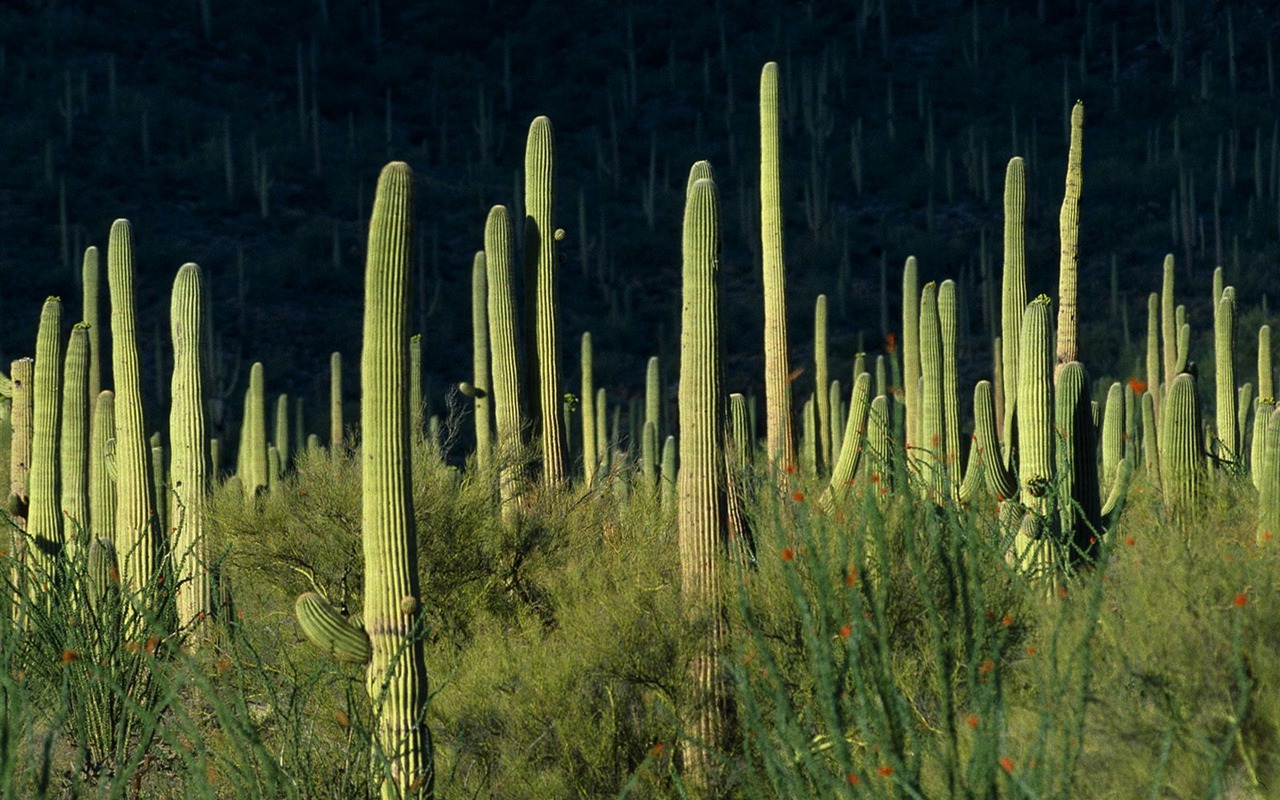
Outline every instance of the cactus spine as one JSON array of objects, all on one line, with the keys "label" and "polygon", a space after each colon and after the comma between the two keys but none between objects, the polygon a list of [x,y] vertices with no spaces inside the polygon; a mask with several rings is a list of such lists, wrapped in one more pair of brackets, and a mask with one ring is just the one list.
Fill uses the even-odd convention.
[{"label": "cactus spine", "polygon": [[86,539],[90,525],[88,488],[89,470],[89,427],[90,413],[88,387],[90,364],[90,345],[88,324],[78,322],[72,329],[67,349],[62,382],[62,410],[60,456],[61,478],[61,509],[64,516],[64,528],[68,557],[72,556]]},{"label": "cactus spine", "polygon": [[796,452],[791,411],[785,292],[786,288],[780,178],[780,135],[778,85],[778,64],[769,61],[763,66],[760,82],[761,169],[760,176],[762,256],[763,269],[766,430],[767,456],[775,467],[787,472],[794,468]]},{"label": "cactus spine", "polygon": [[[198,625],[211,613],[212,601],[204,531],[204,509],[208,481],[202,358],[204,350],[203,294],[201,270],[195,263],[187,263],[180,268],[175,279],[171,299],[171,332],[174,354],[171,407],[169,420],[171,485],[169,518],[174,537],[171,549],[178,586],[176,601],[179,625],[185,628]],[[277,419],[277,440],[281,422]]]},{"label": "cactus spine", "polygon": [[561,484],[566,478],[566,448],[560,412],[562,398],[559,373],[558,296],[558,266],[555,251],[555,229],[553,224],[554,186],[554,148],[551,121],[543,115],[533,120],[528,133],[525,163],[525,209],[524,244],[525,276],[533,279],[525,284],[533,291],[533,311],[536,346],[533,351],[536,367],[530,371],[536,379],[533,414],[538,423],[542,441],[542,481],[548,487]]},{"label": "cactus spine", "polygon": [[479,251],[474,255],[472,267],[472,314],[473,358],[472,381],[476,391],[473,405],[476,443],[476,465],[483,475],[489,471],[492,458],[492,413],[490,391],[490,375],[487,268],[484,251]]},{"label": "cactus spine", "polygon": [[1055,382],[1062,369],[1067,363],[1078,360],[1078,313],[1077,308],[1079,245],[1079,211],[1082,171],[1081,167],[1084,114],[1083,103],[1078,100],[1072,110],[1070,125],[1070,139],[1064,197],[1060,213],[1060,269],[1058,299],[1057,348],[1055,366]]},{"label": "cactus spine", "polygon": [[681,595],[692,622],[706,633],[689,667],[692,680],[691,704],[683,711],[690,739],[684,744],[685,762],[691,785],[714,795],[716,783],[713,753],[719,750],[728,732],[725,719],[728,694],[721,672],[720,654],[726,635],[720,600],[720,561],[728,539],[726,476],[723,448],[724,410],[719,312],[719,261],[720,239],[716,186],[710,179],[698,179],[687,194],[683,236],[683,299],[681,341],[681,378],[679,384],[681,467],[679,471],[677,524],[681,569]]}]

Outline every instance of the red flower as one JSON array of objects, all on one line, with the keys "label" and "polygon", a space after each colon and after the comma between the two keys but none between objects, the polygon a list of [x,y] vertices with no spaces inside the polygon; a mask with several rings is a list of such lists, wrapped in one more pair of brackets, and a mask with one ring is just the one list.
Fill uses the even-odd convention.
[{"label": "red flower", "polygon": [[789,562],[793,560],[795,556],[795,552],[792,548],[788,547],[783,549],[781,553],[781,557],[785,562]]},{"label": "red flower", "polygon": [[887,777],[892,775],[894,771],[893,767],[890,765],[882,765],[877,769],[878,774],[882,776]]},{"label": "red flower", "polygon": [[1007,614],[1002,618],[1002,624],[1006,627],[1010,627],[1013,621],[1011,615]]},{"label": "red flower", "polygon": [[848,773],[846,777],[849,785],[854,786],[858,785],[860,781],[859,777],[854,773]]},{"label": "red flower", "polygon": [[803,502],[805,496],[803,492],[797,491],[792,494],[792,499],[796,502]]},{"label": "red flower", "polygon": [[1136,542],[1135,537],[1131,536],[1125,537],[1124,544],[1130,547],[1134,546]]},{"label": "red flower", "polygon": [[1239,607],[1245,606],[1248,602],[1248,598],[1246,593],[1243,592],[1236,595],[1234,601],[1234,606]]},{"label": "red flower", "polygon": [[847,639],[851,634],[851,624],[846,623],[839,632],[839,637]]},{"label": "red flower", "polygon": [[967,717],[966,722],[969,728],[974,729],[978,727],[980,720],[979,715],[975,714],[971,714]]},{"label": "red flower", "polygon": [[1014,769],[1014,762],[1009,757],[1005,756],[1000,758],[999,762],[1002,768],[1007,774],[1011,774]]},{"label": "red flower", "polygon": [[1128,382],[1129,387],[1135,396],[1140,395],[1147,390],[1148,386],[1147,382],[1134,378],[1130,378]]},{"label": "red flower", "polygon": [[79,653],[74,650],[67,649],[62,652],[60,661],[63,665],[71,663],[79,659]]}]

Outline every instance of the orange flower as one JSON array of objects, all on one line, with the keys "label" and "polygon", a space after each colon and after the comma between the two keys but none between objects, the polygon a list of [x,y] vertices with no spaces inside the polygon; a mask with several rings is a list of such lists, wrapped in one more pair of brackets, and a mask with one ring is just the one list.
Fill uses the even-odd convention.
[{"label": "orange flower", "polygon": [[895,769],[890,765],[883,765],[878,768],[877,772],[881,776],[887,777],[892,775]]},{"label": "orange flower", "polygon": [[853,565],[849,565],[846,576],[846,587],[853,587],[856,583],[858,577],[856,567]]},{"label": "orange flower", "polygon": [[859,784],[860,780],[855,773],[848,773],[846,777],[848,784],[852,786],[855,786]]},{"label": "orange flower", "polygon": [[790,475],[796,473],[796,466],[793,464],[787,464],[785,468],[786,474]]},{"label": "orange flower", "polygon": [[1068,589],[1064,586],[1060,586],[1057,590],[1057,597],[1065,599],[1068,595]]},{"label": "orange flower", "polygon": [[792,499],[796,502],[803,502],[805,496],[803,492],[797,491],[792,494]]},{"label": "orange flower", "polygon": [[1029,645],[1027,651],[1029,656],[1033,656],[1037,653],[1037,648],[1033,645]]},{"label": "orange flower", "polygon": [[149,654],[154,654],[160,641],[158,636],[152,636],[146,641],[145,646],[146,652]]},{"label": "orange flower", "polygon": [[788,547],[782,550],[781,555],[782,559],[786,562],[789,562],[793,560],[795,556],[795,552],[792,548]]},{"label": "orange flower", "polygon": [[851,624],[847,623],[839,630],[839,637],[847,639],[851,634]]},{"label": "orange flower", "polygon": [[1234,601],[1234,605],[1237,607],[1241,607],[1245,606],[1248,602],[1248,598],[1246,593],[1243,592],[1236,595]]},{"label": "orange flower", "polygon": [[979,674],[983,676],[987,675],[993,670],[995,665],[993,659],[986,659],[981,663],[979,670]]},{"label": "orange flower", "polygon": [[1009,757],[1005,756],[1000,758],[999,762],[1002,768],[1007,774],[1011,774],[1014,769],[1014,762]]},{"label": "orange flower", "polygon": [[79,653],[74,650],[67,649],[62,652],[60,662],[64,665],[69,664],[79,659]]},{"label": "orange flower", "polygon": [[1136,539],[1132,536],[1125,537],[1124,543],[1126,546],[1133,547],[1136,543]]},{"label": "orange flower", "polygon": [[1134,378],[1130,378],[1128,382],[1129,387],[1135,396],[1140,395],[1147,390],[1148,386],[1147,382]]},{"label": "orange flower", "polygon": [[345,728],[349,727],[350,723],[350,718],[348,714],[340,709],[335,712],[335,718],[340,727]]},{"label": "orange flower", "polygon": [[650,748],[650,756],[654,758],[661,757],[665,750],[665,743],[662,741],[658,741]]},{"label": "orange flower", "polygon": [[976,729],[978,727],[980,720],[979,715],[975,714],[970,714],[966,720],[967,725],[972,729]]},{"label": "orange flower", "polygon": [[896,338],[895,333],[891,332],[886,335],[886,350],[888,353],[892,353],[896,351]]},{"label": "orange flower", "polygon": [[1006,627],[1010,627],[1013,621],[1011,615],[1007,614],[1002,618],[1002,624]]}]

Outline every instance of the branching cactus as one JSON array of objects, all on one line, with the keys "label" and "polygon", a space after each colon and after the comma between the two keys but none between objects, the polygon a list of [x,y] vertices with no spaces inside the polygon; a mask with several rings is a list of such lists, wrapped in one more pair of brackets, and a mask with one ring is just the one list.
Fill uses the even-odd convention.
[{"label": "branching cactus", "polygon": [[724,396],[722,390],[722,348],[719,323],[719,263],[720,238],[718,199],[715,184],[709,179],[698,179],[690,189],[686,198],[683,239],[683,297],[679,399],[681,466],[679,471],[677,524],[681,571],[681,594],[689,620],[702,634],[691,659],[689,696],[682,714],[689,739],[684,743],[685,766],[690,784],[710,797],[719,793],[714,752],[720,752],[730,731],[727,716],[729,695],[720,660],[726,637],[721,597],[721,568],[729,535],[724,449]]},{"label": "branching cactus", "polygon": [[156,524],[155,505],[148,464],[148,445],[143,405],[134,308],[134,265],[132,229],[127,220],[120,219],[113,224],[108,244],[108,277],[111,299],[112,358],[115,389],[115,435],[114,458],[117,492],[116,543],[126,590],[136,594],[150,587],[158,568],[159,539]]},{"label": "branching cactus", "polygon": [[412,197],[411,171],[406,164],[394,162],[385,167],[379,179],[370,228],[367,264],[361,383],[362,522],[365,575],[363,625],[359,628],[341,617],[323,599],[305,594],[295,606],[303,629],[317,645],[344,660],[367,664],[366,685],[375,713],[375,772],[382,775],[381,795],[384,799],[432,796],[434,775],[432,742],[425,720],[428,691],[421,637],[415,631],[421,605],[411,484],[407,358]]},{"label": "branching cactus", "polygon": [[181,267],[175,279],[171,299],[171,329],[174,357],[169,426],[171,483],[169,520],[172,528],[170,550],[178,585],[176,600],[179,626],[198,629],[211,613],[212,601],[204,519],[208,479],[202,358],[205,346],[202,340],[205,330],[201,270],[195,263],[187,263]]},{"label": "branching cactus", "polygon": [[764,298],[764,335],[767,457],[776,468],[786,471],[794,470],[796,456],[790,395],[786,308],[786,285],[780,175],[780,135],[778,85],[778,64],[769,61],[763,66],[760,82],[761,169],[760,174],[762,255]]}]

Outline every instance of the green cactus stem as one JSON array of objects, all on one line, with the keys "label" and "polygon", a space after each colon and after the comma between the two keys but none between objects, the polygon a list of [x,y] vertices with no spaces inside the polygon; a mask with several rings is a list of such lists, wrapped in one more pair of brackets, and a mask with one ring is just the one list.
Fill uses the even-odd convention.
[{"label": "green cactus stem", "polygon": [[488,215],[484,231],[486,265],[488,281],[488,313],[491,355],[491,373],[496,429],[496,451],[500,472],[499,486],[504,519],[509,522],[514,518],[525,479],[523,444],[525,431],[518,354],[518,324],[513,278],[514,247],[509,213],[504,206],[493,206]]},{"label": "green cactus stem", "polygon": [[724,441],[724,395],[721,389],[723,367],[719,320],[720,303],[719,268],[720,235],[718,201],[715,184],[706,178],[697,180],[687,194],[683,235],[683,293],[679,411],[682,465],[679,471],[677,525],[681,571],[681,591],[686,615],[695,628],[704,632],[689,666],[690,685],[689,700],[682,713],[688,738],[683,745],[685,770],[689,783],[697,790],[717,794],[716,753],[721,751],[729,734],[727,720],[729,694],[720,660],[726,637],[721,597],[720,565],[729,539]]},{"label": "green cactus stem", "polygon": [[591,332],[583,332],[580,346],[583,456],[584,478],[586,485],[590,486],[594,484],[599,463],[600,453],[597,436],[597,417],[595,407],[594,364]]},{"label": "green cactus stem", "polygon": [[778,96],[778,64],[769,61],[763,67],[760,80],[761,166],[760,171],[762,263],[763,267],[766,442],[768,459],[775,468],[785,472],[794,469],[796,456],[791,405],[786,308],[786,282],[781,198],[779,101]]},{"label": "green cactus stem", "polygon": [[1027,301],[1025,251],[1026,187],[1025,163],[1021,157],[1014,157],[1009,161],[1006,171],[1004,197],[1004,248],[1002,282],[1001,323],[1001,359],[1003,386],[1002,443],[1002,453],[1006,467],[1011,467],[1014,421],[1019,382],[1018,364],[1020,335]]},{"label": "green cactus stem", "polygon": [[1078,312],[1077,307],[1079,248],[1079,211],[1082,171],[1082,147],[1084,116],[1083,103],[1077,100],[1071,113],[1069,151],[1063,203],[1060,212],[1060,264],[1058,298],[1057,341],[1055,368],[1055,383],[1066,363],[1079,360],[1078,343]]},{"label": "green cactus stem", "polygon": [[841,449],[833,469],[827,489],[821,499],[823,506],[829,508],[843,500],[857,473],[868,433],[868,420],[871,410],[871,375],[863,371],[855,379],[850,401],[850,409],[845,425]]},{"label": "green cactus stem", "polygon": [[179,269],[172,290],[170,319],[174,358],[169,425],[171,486],[169,515],[172,537],[170,551],[179,588],[176,592],[178,623],[185,629],[200,628],[212,613],[212,595],[205,529],[205,512],[208,481],[208,465],[202,359],[206,348],[201,270],[195,263],[186,263]]},{"label": "green cactus stem", "polygon": [[62,404],[60,442],[61,494],[60,505],[62,511],[67,558],[74,558],[79,548],[83,546],[90,528],[89,499],[89,441],[90,413],[88,387],[90,364],[90,342],[87,323],[77,323],[72,329],[65,360],[62,384]]},{"label": "green cactus stem", "polygon": [[476,465],[482,474],[487,474],[492,464],[492,401],[490,397],[490,376],[487,263],[484,252],[480,251],[473,256],[472,273],[472,321],[473,355],[472,375],[474,387],[479,390],[474,400],[473,406],[476,447]]},{"label": "green cactus stem", "polygon": [[1239,460],[1241,454],[1235,373],[1236,306],[1234,288],[1226,287],[1221,293],[1221,297],[1215,309],[1214,321],[1216,412],[1216,427],[1219,463],[1234,464]]},{"label": "green cactus stem", "polygon": [[1202,436],[1200,405],[1193,375],[1182,373],[1173,379],[1166,397],[1161,439],[1160,456],[1161,480],[1166,509],[1176,517],[1182,517],[1194,507],[1199,498],[1206,466]]},{"label": "green cactus stem", "polygon": [[343,382],[342,377],[342,353],[334,351],[330,356],[330,453],[332,458],[338,458],[344,454]]},{"label": "green cactus stem", "polygon": [[115,432],[114,419],[114,393],[104,389],[95,399],[91,435],[89,445],[88,483],[89,489],[89,533],[91,539],[103,539],[116,542],[115,529],[117,505],[116,483],[108,468],[108,452],[114,441]]},{"label": "green cactus stem", "polygon": [[64,543],[60,500],[59,435],[60,430],[62,365],[60,337],[61,305],[59,298],[50,298],[45,301],[40,318],[36,346],[36,359],[34,367],[32,414],[32,455],[27,480],[28,500],[27,533],[35,546],[34,554],[38,572],[49,575],[53,566],[53,557],[60,554]]},{"label": "green cactus stem", "polygon": [[814,324],[815,397],[817,404],[817,428],[820,445],[818,456],[820,470],[824,472],[829,471],[833,466],[832,431],[836,424],[833,422],[830,389],[828,342],[828,303],[826,294],[820,294],[815,301]]},{"label": "green cactus stem", "polygon": [[299,596],[295,604],[295,614],[306,637],[337,662],[360,665],[369,665],[373,655],[370,639],[364,629],[351,623],[324,598],[315,592],[308,592]]},{"label": "green cactus stem", "polygon": [[86,327],[86,334],[88,338],[88,359],[87,396],[90,400],[90,419],[94,411],[92,406],[102,387],[101,351],[100,300],[100,254],[97,247],[90,245],[85,251],[82,264],[82,320]]},{"label": "green cactus stem", "polygon": [[108,243],[108,279],[110,294],[113,379],[115,384],[115,463],[117,495],[116,540],[126,590],[135,594],[150,586],[158,568],[159,539],[156,524],[154,493],[148,467],[148,448],[137,343],[133,288],[135,272],[132,228],[126,219],[113,223]]}]

